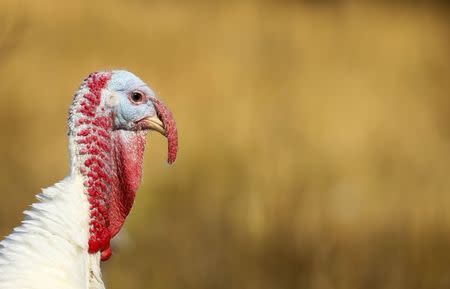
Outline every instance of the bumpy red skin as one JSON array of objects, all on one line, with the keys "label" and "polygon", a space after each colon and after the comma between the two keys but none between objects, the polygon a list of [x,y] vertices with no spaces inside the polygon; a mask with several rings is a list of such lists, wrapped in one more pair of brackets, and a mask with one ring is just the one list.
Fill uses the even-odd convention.
[{"label": "bumpy red skin", "polygon": [[[85,80],[90,91],[84,95],[79,112],[82,116],[75,125],[84,126],[77,134],[77,141],[79,148],[79,154],[86,156],[84,163],[80,167],[80,171],[85,178],[85,187],[90,205],[90,226],[89,249],[90,253],[102,252],[101,258],[104,262],[111,257],[110,239],[118,233],[131,209],[134,202],[136,192],[141,182],[143,158],[146,141],[144,131],[129,131],[113,130],[113,114],[102,109],[98,109],[101,102],[101,93],[111,76],[109,73],[93,73]],[[168,162],[173,163],[176,157],[178,144],[176,126],[170,111],[158,100],[152,97],[151,99],[166,129],[168,141]]]},{"label": "bumpy red skin", "polygon": [[93,73],[86,79],[89,90],[83,97],[79,111],[83,116],[78,121],[77,125],[84,125],[82,130],[77,134],[78,138],[77,140],[80,155],[86,155],[86,159],[79,169],[85,178],[85,188],[90,204],[90,226],[89,253],[108,250],[109,246],[109,242],[112,237],[109,229],[110,223],[108,214],[109,208],[108,191],[111,191],[111,165],[112,161],[110,152],[111,150],[111,143],[112,119],[109,114],[98,115],[97,109],[101,102],[101,90],[106,87],[107,82],[110,78],[110,74],[99,74]]}]

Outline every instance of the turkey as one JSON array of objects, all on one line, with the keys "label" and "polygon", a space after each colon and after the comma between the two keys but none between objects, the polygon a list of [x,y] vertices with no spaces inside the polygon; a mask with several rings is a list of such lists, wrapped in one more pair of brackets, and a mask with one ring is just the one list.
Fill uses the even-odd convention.
[{"label": "turkey", "polygon": [[0,244],[0,289],[93,289],[106,288],[101,278],[100,261],[106,261],[111,255],[110,240],[119,232],[133,204],[136,192],[141,182],[143,158],[147,134],[151,129],[162,134],[168,139],[168,164],[173,163],[176,158],[178,146],[177,130],[171,113],[163,103],[157,98],[151,88],[131,72],[123,70],[115,70],[91,73],[82,83],[75,95],[69,114],[69,134],[70,170],[68,176],[51,187],[44,189],[30,209],[24,212],[25,217],[20,226],[16,227]]}]

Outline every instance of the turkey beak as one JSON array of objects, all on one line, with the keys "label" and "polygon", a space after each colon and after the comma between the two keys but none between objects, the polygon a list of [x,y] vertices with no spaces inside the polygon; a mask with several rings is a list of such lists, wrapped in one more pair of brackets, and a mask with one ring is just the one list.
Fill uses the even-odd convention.
[{"label": "turkey beak", "polygon": [[165,136],[166,136],[166,130],[163,123],[157,115],[153,115],[155,116],[144,118],[143,121],[148,129],[156,131],[160,133]]}]

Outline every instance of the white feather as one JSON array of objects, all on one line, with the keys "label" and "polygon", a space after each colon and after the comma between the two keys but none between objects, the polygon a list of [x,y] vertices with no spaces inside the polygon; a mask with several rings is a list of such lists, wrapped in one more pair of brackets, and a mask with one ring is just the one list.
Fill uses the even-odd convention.
[{"label": "white feather", "polygon": [[104,289],[104,285],[101,279],[100,266],[100,253],[94,254],[88,254],[89,222],[89,203],[83,189],[83,183],[82,176],[75,174],[48,188],[44,189],[42,193],[37,196],[38,202],[32,205],[30,210],[25,211],[25,218],[21,225],[15,228],[12,233],[0,243],[0,289],[47,289],[51,288],[66,289]]}]

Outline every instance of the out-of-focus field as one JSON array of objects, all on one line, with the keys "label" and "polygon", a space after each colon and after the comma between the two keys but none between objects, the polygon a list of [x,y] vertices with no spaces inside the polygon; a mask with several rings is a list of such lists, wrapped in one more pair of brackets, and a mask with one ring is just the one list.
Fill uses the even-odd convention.
[{"label": "out-of-focus field", "polygon": [[151,134],[144,172],[145,178],[123,236],[111,260],[103,265],[107,288],[192,289],[234,288],[251,289],[371,289],[450,288],[450,15],[448,6],[404,1],[380,4],[352,2],[238,1],[203,2],[159,1],[24,1],[2,0],[0,7],[0,236],[6,235],[22,218],[21,211],[27,208],[41,188],[52,184],[66,175],[68,164],[66,133],[67,110],[74,92],[83,78],[91,71],[114,68],[127,68],[151,84],[175,114],[180,132],[180,151],[176,166],[165,166],[166,142],[161,136]]}]

